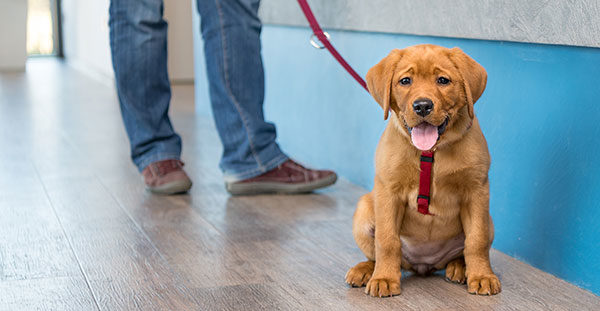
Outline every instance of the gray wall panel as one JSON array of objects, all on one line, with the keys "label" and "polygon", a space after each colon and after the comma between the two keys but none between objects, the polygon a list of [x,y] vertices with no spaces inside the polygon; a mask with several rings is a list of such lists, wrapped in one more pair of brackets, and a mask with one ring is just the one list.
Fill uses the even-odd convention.
[{"label": "gray wall panel", "polygon": [[[324,28],[409,34],[478,39],[498,40],[579,46],[600,47],[600,0],[535,0],[525,1],[511,0],[485,1],[463,0],[430,0],[426,1],[412,0],[308,0],[317,18]],[[265,23],[287,25],[306,26],[307,22],[295,0],[262,0],[260,15]]]}]

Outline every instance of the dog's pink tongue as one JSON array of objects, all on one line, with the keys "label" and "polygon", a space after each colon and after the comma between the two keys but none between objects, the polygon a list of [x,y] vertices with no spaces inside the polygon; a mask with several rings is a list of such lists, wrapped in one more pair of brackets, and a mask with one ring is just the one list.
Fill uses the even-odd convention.
[{"label": "dog's pink tongue", "polygon": [[429,150],[434,146],[437,141],[438,137],[438,128],[428,123],[424,122],[419,125],[414,127],[411,132],[411,136],[412,140],[414,146],[421,150],[425,151]]}]

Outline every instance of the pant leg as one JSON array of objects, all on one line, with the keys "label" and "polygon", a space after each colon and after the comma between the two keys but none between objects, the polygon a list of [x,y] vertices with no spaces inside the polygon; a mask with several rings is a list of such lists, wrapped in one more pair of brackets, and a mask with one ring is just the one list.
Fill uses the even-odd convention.
[{"label": "pant leg", "polygon": [[220,166],[225,175],[225,180],[232,181],[254,177],[274,168],[287,160],[287,156],[283,154],[276,142],[276,130],[273,124],[265,121],[263,111],[264,89],[264,75],[261,52],[260,34],[262,25],[257,15],[260,0],[197,0],[198,10],[201,16],[201,30],[204,41],[204,48],[212,109],[216,125],[224,148]]},{"label": "pant leg", "polygon": [[118,94],[122,116],[130,142],[132,160],[141,172],[151,162],[167,159],[179,159],[181,151],[181,139],[174,131],[168,116],[168,112],[171,95],[170,85],[167,69],[167,24],[163,17],[163,0],[111,0],[109,12],[110,41],[113,66],[115,74]]}]

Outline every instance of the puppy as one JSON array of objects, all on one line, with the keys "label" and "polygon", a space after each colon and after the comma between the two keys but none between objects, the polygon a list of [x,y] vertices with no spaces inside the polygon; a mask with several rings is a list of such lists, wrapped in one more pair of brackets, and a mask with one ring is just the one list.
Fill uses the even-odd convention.
[{"label": "puppy", "polygon": [[[365,292],[373,296],[383,297],[401,294],[401,269],[412,270],[420,275],[446,268],[446,278],[457,283],[467,283],[469,294],[492,295],[501,292],[501,285],[490,264],[489,253],[493,238],[493,226],[489,211],[489,191],[488,174],[490,159],[487,144],[474,113],[474,104],[481,96],[486,86],[487,74],[484,68],[458,48],[449,49],[432,45],[419,45],[400,50],[394,50],[367,73],[368,90],[383,109],[385,119],[392,116],[380,140],[375,154],[376,172],[373,190],[359,200],[353,219],[353,234],[356,242],[368,259],[351,268],[346,275],[346,282],[353,286],[366,286]],[[423,212],[418,205],[422,151],[434,152],[430,181],[431,193],[427,212]]]}]

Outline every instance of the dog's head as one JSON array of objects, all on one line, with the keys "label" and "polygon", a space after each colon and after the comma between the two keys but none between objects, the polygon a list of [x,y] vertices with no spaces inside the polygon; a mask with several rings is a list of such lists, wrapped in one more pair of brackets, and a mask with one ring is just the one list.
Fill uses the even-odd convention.
[{"label": "dog's head", "polygon": [[474,117],[473,105],[482,94],[486,86],[487,74],[484,68],[458,48],[450,49],[433,45],[419,45],[400,50],[394,50],[385,58],[369,70],[366,77],[369,91],[384,110],[384,119],[387,119],[390,110],[394,111],[398,118],[402,132],[411,137],[413,145],[420,150],[429,150],[460,139],[469,127]]}]

